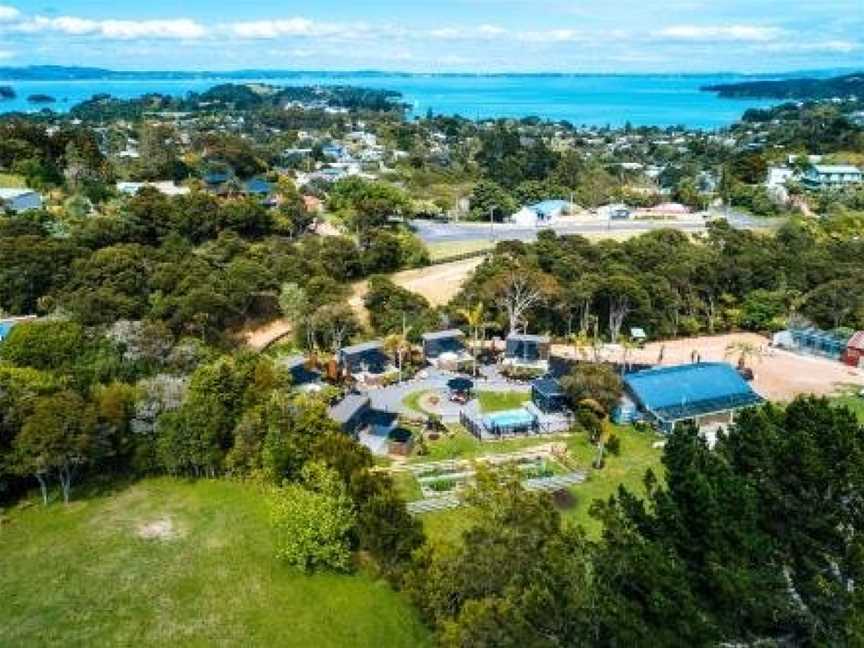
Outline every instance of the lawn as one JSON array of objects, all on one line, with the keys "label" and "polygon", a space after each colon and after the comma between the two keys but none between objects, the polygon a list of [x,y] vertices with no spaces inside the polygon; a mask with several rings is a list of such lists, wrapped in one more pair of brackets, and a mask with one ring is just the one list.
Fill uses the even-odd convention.
[{"label": "lawn", "polygon": [[7,188],[22,188],[26,187],[26,181],[24,177],[16,174],[0,173],[0,187]]},{"label": "lawn", "polygon": [[630,427],[616,429],[616,433],[621,440],[621,454],[617,456],[607,453],[604,469],[594,470],[591,465],[596,453],[596,447],[590,444],[586,435],[574,435],[568,442],[571,455],[577,460],[578,464],[588,470],[588,477],[585,482],[571,488],[570,491],[574,499],[573,506],[563,512],[565,518],[583,526],[591,537],[596,537],[601,529],[600,523],[589,515],[590,506],[597,499],[604,500],[617,492],[618,487],[622,485],[638,495],[644,495],[643,479],[647,469],[651,468],[659,478],[663,473],[663,468],[660,462],[663,450],[651,446],[663,438],[652,432],[638,432]]},{"label": "lawn", "polygon": [[[275,562],[265,500],[254,487],[226,481],[184,482],[161,477],[68,505],[35,506],[8,512],[9,523],[0,528],[0,592],[0,645],[279,646],[412,646],[428,644],[428,635],[408,604],[384,582],[365,576],[303,575]],[[141,537],[146,530],[160,537]]]},{"label": "lawn", "polygon": [[530,393],[513,391],[509,392],[500,392],[478,391],[476,395],[480,403],[481,410],[484,412],[493,412],[517,409],[521,408],[530,398]]},{"label": "lawn", "polygon": [[856,414],[860,422],[864,425],[864,398],[853,391],[847,394],[834,398],[833,401],[836,405],[846,407]]},{"label": "lawn", "polygon": [[495,242],[484,240],[476,240],[472,241],[449,241],[426,244],[432,262],[465,254],[491,250],[495,247]]}]

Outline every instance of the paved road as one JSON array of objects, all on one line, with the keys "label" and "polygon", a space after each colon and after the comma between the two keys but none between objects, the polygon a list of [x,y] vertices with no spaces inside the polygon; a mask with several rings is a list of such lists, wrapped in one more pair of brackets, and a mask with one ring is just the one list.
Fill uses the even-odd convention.
[{"label": "paved road", "polygon": [[[531,241],[535,240],[538,232],[550,229],[561,235],[588,234],[640,233],[667,228],[671,228],[687,232],[701,232],[705,230],[705,220],[698,216],[692,216],[686,220],[674,221],[642,221],[630,220],[614,221],[586,218],[563,219],[547,227],[536,228],[524,227],[509,223],[497,223],[490,227],[489,223],[466,222],[447,223],[417,219],[411,221],[419,237],[426,243],[514,240]],[[759,229],[777,226],[783,220],[755,217],[749,214],[732,209],[727,212],[720,210],[711,211],[711,217],[726,218],[732,227],[738,229]]]},{"label": "paved road", "polygon": [[561,235],[644,232],[671,227],[684,231],[695,232],[704,231],[705,225],[701,219],[694,219],[682,222],[662,221],[628,221],[596,222],[584,221],[556,223],[548,227],[538,228],[523,227],[512,224],[496,224],[490,229],[489,224],[469,223],[445,223],[416,219],[411,222],[416,229],[418,235],[425,243],[462,242],[493,240],[515,240],[532,241],[536,239],[537,233],[546,229],[550,229]]}]

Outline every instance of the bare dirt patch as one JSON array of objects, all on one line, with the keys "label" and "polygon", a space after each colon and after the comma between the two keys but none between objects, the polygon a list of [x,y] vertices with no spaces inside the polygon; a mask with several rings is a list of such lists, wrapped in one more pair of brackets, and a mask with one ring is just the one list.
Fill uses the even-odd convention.
[{"label": "bare dirt patch", "polygon": [[[732,334],[653,342],[629,353],[629,361],[637,364],[672,365],[692,362],[696,354],[703,361],[724,361],[736,364],[739,357],[734,353],[728,353],[726,348],[737,342],[746,342],[762,350],[761,356],[748,360],[748,365],[754,372],[753,388],[761,395],[769,400],[783,402],[789,401],[800,395],[814,394],[818,396],[831,395],[839,392],[850,385],[864,386],[864,372],[847,366],[838,361],[770,348],[768,339],[755,333],[738,333]],[[624,353],[623,348],[608,344],[601,352],[602,359],[621,363]],[[572,346],[560,345],[555,347],[555,353],[573,357],[580,357]]]},{"label": "bare dirt patch", "polygon": [[179,530],[171,519],[167,517],[162,518],[139,524],[136,529],[138,537],[145,539],[152,540],[168,541],[173,540],[180,536]]}]

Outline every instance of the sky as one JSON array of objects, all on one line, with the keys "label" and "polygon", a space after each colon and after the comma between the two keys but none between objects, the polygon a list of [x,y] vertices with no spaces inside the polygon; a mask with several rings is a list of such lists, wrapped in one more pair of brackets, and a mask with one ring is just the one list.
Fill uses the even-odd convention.
[{"label": "sky", "polygon": [[0,0],[0,66],[47,64],[94,66],[116,69],[173,70],[290,69],[309,70],[374,70],[428,72],[767,72],[864,67],[864,0],[512,0],[245,0]]}]

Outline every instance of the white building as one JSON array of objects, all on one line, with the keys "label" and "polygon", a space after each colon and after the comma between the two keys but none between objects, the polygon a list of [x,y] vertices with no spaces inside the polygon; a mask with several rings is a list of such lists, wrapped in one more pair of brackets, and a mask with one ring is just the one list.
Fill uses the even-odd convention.
[{"label": "white building", "polygon": [[116,186],[117,191],[123,194],[129,195],[133,195],[137,194],[139,190],[146,187],[150,187],[155,189],[164,195],[169,196],[175,196],[188,194],[191,190],[187,187],[181,187],[176,185],[170,181],[156,181],[154,182],[118,182]]},{"label": "white building", "polygon": [[34,190],[22,188],[0,188],[0,211],[4,211],[8,210],[17,213],[42,208],[42,196]]},{"label": "white building", "polygon": [[564,214],[570,211],[571,207],[569,202],[562,200],[547,200],[536,204],[524,207],[511,216],[511,221],[520,226],[527,227],[536,227],[549,224]]}]

